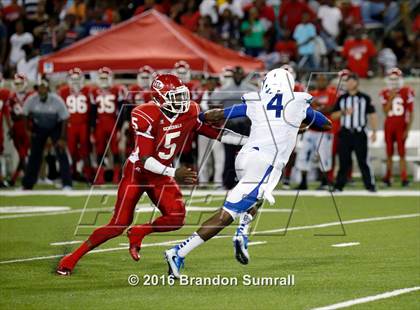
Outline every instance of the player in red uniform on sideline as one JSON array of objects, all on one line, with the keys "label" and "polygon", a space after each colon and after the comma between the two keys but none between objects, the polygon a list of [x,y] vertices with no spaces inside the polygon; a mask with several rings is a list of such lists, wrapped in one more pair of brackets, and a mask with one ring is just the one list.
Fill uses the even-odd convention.
[{"label": "player in red uniform on sideline", "polygon": [[23,114],[23,107],[25,102],[35,91],[28,89],[28,82],[26,76],[22,74],[15,74],[12,84],[13,93],[11,93],[8,103],[10,116],[12,123],[11,132],[11,136],[15,147],[19,157],[19,161],[15,171],[10,180],[10,185],[13,186],[20,174],[25,168],[25,164],[30,145],[30,140],[26,129],[25,118]]},{"label": "player in red uniform on sideline", "polygon": [[101,165],[106,149],[108,142],[110,142],[110,149],[113,156],[113,166],[114,170],[113,179],[113,183],[117,184],[119,182],[121,170],[121,163],[120,152],[118,143],[119,139],[119,127],[123,124],[117,123],[118,115],[124,101],[127,100],[127,90],[125,86],[121,85],[113,85],[113,74],[110,68],[104,67],[98,70],[98,86],[92,90],[92,102],[95,107],[96,115],[96,121],[94,134],[96,153],[97,157],[98,171],[94,183],[98,185],[106,183],[104,178],[105,170]]},{"label": "player in red uniform on sideline", "polygon": [[[172,73],[176,76],[186,85],[190,92],[191,100],[199,103],[201,100],[201,94],[199,90],[200,86],[200,82],[197,80],[192,80],[192,76],[190,66],[185,60],[181,60],[175,63]],[[196,135],[190,135],[183,148],[180,158],[181,163],[188,167],[192,168],[194,167],[193,148],[193,143],[196,139]]]},{"label": "player in red uniform on sideline", "polygon": [[336,99],[336,90],[328,85],[329,81],[325,74],[319,73],[316,80],[316,88],[309,92],[313,97],[313,100],[311,104],[312,108],[324,114],[333,124],[332,129],[321,133],[315,131],[311,129],[303,134],[303,142],[301,146],[300,154],[298,156],[297,166],[301,172],[301,182],[297,189],[302,190],[308,189],[307,180],[307,172],[310,167],[314,157],[319,157],[318,159],[320,163],[319,172],[320,170],[321,183],[318,189],[328,189],[328,184],[332,184],[334,180],[332,171],[333,153],[333,145],[334,135],[340,127],[339,121],[332,121],[330,118],[330,113],[334,107]]},{"label": "player in red uniform on sideline", "polygon": [[126,106],[124,110],[124,117],[125,123],[123,127],[126,138],[125,155],[128,156],[132,152],[134,144],[134,133],[130,125],[130,121],[131,113],[132,109],[137,105],[146,103],[151,101],[152,97],[151,84],[155,76],[155,72],[151,67],[146,65],[140,68],[137,75],[137,83],[133,84],[129,86],[128,91],[127,100],[130,105]]},{"label": "player in red uniform on sideline", "polygon": [[175,168],[171,167],[174,158],[181,152],[185,142],[193,131],[213,139],[218,139],[224,143],[242,144],[246,141],[245,137],[225,129],[217,129],[201,122],[199,118],[199,108],[198,104],[190,100],[188,88],[175,76],[171,74],[164,74],[156,77],[152,84],[153,94],[153,101],[136,107],[131,114],[131,123],[136,135],[136,141],[135,148],[125,164],[122,178],[119,184],[117,199],[113,216],[108,224],[95,230],[89,238],[77,250],[61,259],[56,272],[61,275],[69,275],[80,258],[89,251],[108,240],[119,235],[131,224],[136,204],[145,191],[154,204],[158,207],[162,214],[151,223],[135,226],[129,229],[127,234],[130,242],[129,253],[135,261],[139,260],[139,252],[143,238],[147,235],[154,232],[164,232],[176,230],[183,226],[185,217],[185,207],[180,189],[176,181],[181,181],[190,184],[195,184],[197,179],[197,173],[185,167]]},{"label": "player in red uniform on sideline", "polygon": [[82,71],[78,68],[75,68],[68,71],[68,84],[61,87],[58,91],[58,93],[65,103],[70,115],[67,126],[67,142],[69,151],[72,159],[73,171],[72,170],[74,176],[77,172],[77,162],[81,159],[83,162],[83,175],[88,182],[92,181],[91,163],[89,158],[90,150],[90,132],[91,114],[92,112],[90,98],[90,92],[89,87],[84,86],[84,76]]},{"label": "player in red uniform on sideline", "polygon": [[411,87],[403,85],[403,78],[401,70],[397,68],[393,68],[388,73],[386,79],[387,87],[381,91],[380,96],[383,109],[386,116],[384,127],[387,157],[386,172],[383,181],[386,185],[391,186],[392,168],[392,157],[394,153],[394,145],[396,142],[399,157],[401,182],[404,187],[409,185],[406,167],[405,152],[406,154],[405,142],[411,127],[413,120],[414,92]]},{"label": "player in red uniform on sideline", "polygon": [[[0,157],[3,153],[4,149],[4,144],[3,146],[4,141],[3,122],[3,118],[6,118],[9,129],[11,125],[8,117],[7,116],[9,112],[8,107],[8,100],[10,96],[10,92],[8,89],[4,88],[4,80],[2,75],[0,72]],[[3,176],[1,173],[2,168],[1,170],[0,168],[0,188],[2,187],[6,187],[7,185],[8,184],[4,182]]]}]

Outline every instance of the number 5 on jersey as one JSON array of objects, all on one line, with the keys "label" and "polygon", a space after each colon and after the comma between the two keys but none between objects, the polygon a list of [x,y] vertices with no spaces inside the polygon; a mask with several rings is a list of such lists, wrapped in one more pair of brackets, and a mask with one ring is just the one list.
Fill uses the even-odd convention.
[{"label": "number 5 on jersey", "polygon": [[282,101],[282,96],[284,96],[280,93],[281,94],[276,94],[269,102],[267,105],[267,110],[273,110],[276,112],[275,116],[276,118],[280,118],[281,116],[281,111],[283,110]]},{"label": "number 5 on jersey", "polygon": [[167,153],[163,152],[159,152],[158,155],[161,159],[167,160],[171,158],[174,154],[176,149],[176,143],[173,143],[172,140],[180,136],[181,132],[179,131],[175,131],[177,132],[166,133],[165,138],[165,142],[164,147],[170,151]]}]

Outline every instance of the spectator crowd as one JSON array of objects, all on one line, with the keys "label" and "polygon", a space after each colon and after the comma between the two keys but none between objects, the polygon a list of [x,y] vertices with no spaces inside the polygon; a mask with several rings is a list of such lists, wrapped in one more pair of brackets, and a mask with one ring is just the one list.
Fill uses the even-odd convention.
[{"label": "spectator crowd", "polygon": [[153,9],[165,14],[178,23],[201,36],[225,46],[264,60],[267,69],[286,63],[296,63],[298,71],[311,70],[333,70],[342,69],[344,61],[349,69],[356,72],[362,77],[369,77],[375,74],[382,74],[391,68],[398,66],[405,73],[412,74],[412,68],[418,68],[420,63],[420,15],[415,1],[369,0],[211,0],[196,1],[192,0],[162,1],[148,0],[125,0],[121,1],[111,0],[98,1],[92,0],[2,0],[0,10],[0,69],[5,77],[12,77],[15,72],[25,74],[32,81],[39,57],[66,47],[83,38],[97,34],[131,17]]}]

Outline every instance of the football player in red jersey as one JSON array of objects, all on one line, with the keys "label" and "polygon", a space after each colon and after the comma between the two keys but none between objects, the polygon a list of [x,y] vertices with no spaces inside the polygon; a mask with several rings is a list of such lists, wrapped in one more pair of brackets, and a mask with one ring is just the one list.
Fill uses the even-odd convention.
[{"label": "football player in red jersey", "polygon": [[[199,87],[200,82],[197,80],[192,80],[192,76],[190,66],[186,61],[181,60],[177,62],[176,62],[174,66],[173,73],[175,75],[179,78],[180,78],[182,82],[186,85],[192,94],[193,94],[194,90]],[[194,100],[196,99],[193,95],[192,99]]]},{"label": "football player in red jersey", "polygon": [[90,134],[91,112],[90,92],[89,87],[84,86],[84,75],[81,69],[77,68],[74,68],[68,71],[68,84],[61,87],[58,91],[58,93],[65,103],[70,115],[67,125],[67,144],[72,159],[73,169],[73,175],[77,174],[77,162],[82,159],[83,162],[83,175],[88,182],[92,181],[91,165],[89,157],[90,149]]},{"label": "football player in red jersey", "polygon": [[137,77],[137,83],[130,85],[128,91],[128,99],[129,103],[136,104],[140,104],[148,102],[152,100],[151,84],[155,76],[155,71],[151,67],[146,65],[142,67],[138,70]]},{"label": "football player in red jersey", "polygon": [[[321,184],[318,189],[328,190],[328,184],[332,184],[333,180],[332,168],[333,166],[333,144],[334,134],[340,127],[339,121],[330,122],[334,124],[331,130],[323,132],[321,132],[310,129],[307,132],[303,133],[302,143],[297,155],[296,166],[301,171],[301,182],[297,188],[300,190],[308,190],[307,177],[307,173],[311,167],[315,157],[318,157],[321,180]],[[313,109],[321,112],[328,118],[330,118],[330,113],[335,105],[336,97],[336,90],[328,86],[328,79],[326,75],[321,73],[317,75],[316,84],[316,88],[309,93],[314,97],[311,105]]]},{"label": "football player in red jersey", "polygon": [[[8,116],[9,112],[8,105],[8,101],[10,97],[10,91],[6,88],[4,88],[4,81],[3,76],[0,72],[0,157],[3,153],[4,149],[4,144],[3,146],[4,141],[3,122],[3,118],[5,118],[10,129],[11,126],[10,121]],[[2,168],[1,170],[0,168],[0,187],[6,187],[8,183],[4,183],[3,176],[1,173]]]},{"label": "football player in red jersey", "polygon": [[98,87],[95,87],[92,92],[92,98],[96,113],[96,122],[94,135],[96,152],[98,165],[98,171],[94,183],[97,184],[104,184],[105,182],[104,175],[105,171],[103,166],[101,166],[102,160],[104,156],[108,142],[110,142],[110,149],[113,156],[113,169],[114,167],[113,183],[118,183],[120,178],[121,166],[120,152],[118,144],[119,138],[119,128],[121,124],[117,123],[119,113],[123,103],[127,98],[127,90],[125,86],[121,85],[113,85],[113,74],[110,68],[104,67],[98,70]]},{"label": "football player in red jersey", "polygon": [[197,178],[197,173],[185,167],[175,168],[171,166],[174,159],[181,151],[189,135],[194,132],[222,142],[240,145],[246,143],[246,137],[224,129],[217,129],[201,122],[199,118],[200,111],[198,104],[190,100],[190,94],[188,89],[179,78],[171,74],[163,74],[156,77],[152,83],[153,101],[136,107],[132,112],[131,123],[136,136],[135,148],[125,164],[122,178],[119,184],[117,199],[113,216],[108,224],[95,230],[89,238],[77,250],[61,259],[56,272],[61,275],[70,275],[76,264],[84,254],[108,240],[120,235],[132,222],[135,208],[142,194],[146,192],[149,197],[163,214],[151,223],[135,226],[129,229],[127,234],[130,242],[129,253],[135,261],[139,260],[139,252],[143,238],[152,232],[166,232],[176,230],[183,226],[185,217],[185,207],[180,189],[176,181],[195,185]]},{"label": "football player in red jersey", "polygon": [[413,120],[414,92],[411,87],[403,85],[403,78],[401,70],[394,68],[387,73],[386,81],[387,87],[381,91],[380,96],[383,109],[386,116],[384,127],[385,139],[386,144],[387,162],[386,174],[384,177],[383,181],[386,185],[391,186],[392,167],[392,157],[394,153],[394,145],[396,142],[400,161],[400,173],[402,186],[408,186],[409,183],[407,175],[405,155],[406,151],[405,146],[405,142],[412,124]]},{"label": "football player in red jersey", "polygon": [[[292,172],[292,170],[295,164],[296,158],[296,153],[297,152],[293,151],[288,162],[285,167],[284,178],[282,182],[283,184],[283,188],[286,189],[290,189],[290,179]],[[296,80],[297,75],[294,69],[291,65],[287,64],[283,64],[280,68],[286,70],[291,73],[296,82],[295,83],[294,90],[292,91],[301,92],[305,91],[305,88],[303,84],[297,81]]]},{"label": "football player in red jersey", "polygon": [[[291,73],[295,80],[296,80],[297,75],[294,69],[291,65],[287,64],[283,65],[279,68],[286,70]],[[301,83],[296,81],[295,84],[294,91],[297,92],[303,92],[305,91],[305,87],[304,84]]]},{"label": "football player in red jersey", "polygon": [[13,187],[20,173],[25,169],[26,156],[27,157],[30,145],[30,142],[25,123],[25,118],[23,114],[23,107],[26,99],[32,95],[35,91],[28,89],[28,82],[26,76],[22,74],[15,74],[12,84],[13,92],[11,94],[8,102],[10,115],[12,121],[11,136],[19,157],[19,161],[16,169],[11,178],[10,183]]},{"label": "football player in red jersey", "polygon": [[152,100],[151,84],[155,76],[155,72],[151,67],[146,65],[142,67],[138,70],[137,79],[137,83],[130,85],[128,89],[128,93],[127,100],[130,105],[127,105],[124,110],[124,117],[125,123],[123,127],[123,132],[125,133],[126,139],[125,155],[128,156],[132,152],[134,144],[134,133],[132,129],[130,124],[131,112],[133,108],[137,105],[149,102]]}]

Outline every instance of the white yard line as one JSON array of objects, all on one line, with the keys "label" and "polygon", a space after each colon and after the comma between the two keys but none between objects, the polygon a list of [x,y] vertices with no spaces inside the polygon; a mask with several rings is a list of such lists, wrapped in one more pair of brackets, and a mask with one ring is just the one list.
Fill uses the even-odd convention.
[{"label": "white yard line", "polygon": [[[101,196],[103,195],[116,196],[117,188],[112,189],[74,190],[66,192],[59,190],[0,190],[0,196],[14,197],[17,196],[82,196]],[[372,193],[365,190],[346,190],[342,192],[333,192],[334,196],[352,196],[385,197],[401,196],[406,197],[418,197],[420,194],[419,190],[412,189],[414,190],[379,190],[378,192]],[[184,189],[182,191],[184,195],[188,196],[192,194],[195,196],[226,196],[227,192],[226,190],[196,190],[191,193],[191,190]],[[332,195],[329,191],[308,190],[306,191],[300,191],[298,195],[303,196],[328,197]],[[297,192],[296,190],[276,190],[272,192],[276,196],[295,196]]]},{"label": "white yard line", "polygon": [[55,242],[49,244],[52,246],[60,246],[65,245],[78,244],[84,242],[80,240],[75,240],[73,241],[69,241],[59,242]]},{"label": "white yard line", "polygon": [[250,242],[249,241],[248,246],[260,245],[265,244],[268,242],[266,241],[257,241],[253,242]]},{"label": "white yard line", "polygon": [[306,226],[291,227],[278,229],[269,230],[257,232],[253,232],[252,234],[262,234],[282,232],[286,231],[307,230],[305,229],[321,228],[341,225],[345,225],[359,223],[371,222],[387,220],[419,217],[420,213],[413,213],[411,214],[407,214],[388,216],[368,218],[350,220],[339,222],[333,222],[314,225]]},{"label": "white yard line", "polygon": [[378,300],[389,298],[408,293],[420,290],[420,286],[415,287],[399,289],[392,291],[386,292],[381,294],[355,299],[350,300],[322,307],[311,309],[314,310],[332,310],[346,308],[354,305],[366,303]]},{"label": "white yard line", "polygon": [[72,209],[68,206],[55,206],[51,205],[43,206],[27,206],[29,205],[21,206],[11,206],[7,205],[9,206],[0,206],[0,214],[5,214],[26,213],[42,213],[51,212],[68,211]]},{"label": "white yard line", "polygon": [[[112,212],[114,207],[103,207],[101,208],[75,209],[66,211],[44,212],[21,214],[4,215],[0,215],[0,220],[5,219],[10,219],[31,217],[46,216],[61,215],[88,212],[108,211]],[[189,212],[195,212],[202,211],[206,212],[210,211],[217,211],[220,207],[191,206],[187,206],[186,209]],[[260,212],[265,213],[290,213],[291,209],[283,208],[267,208],[265,209],[260,209],[259,213]],[[135,211],[136,213],[143,212],[151,212],[158,209],[155,207],[150,206],[150,204],[142,204],[137,206]],[[294,212],[299,212],[295,208]],[[27,206],[22,206],[23,209]],[[69,206],[65,208],[70,209]]]},{"label": "white yard line", "polygon": [[[420,213],[415,213],[411,214],[408,214],[389,216],[368,218],[349,220],[350,221],[336,222],[308,226],[289,227],[287,230],[291,231],[294,230],[303,230],[323,227],[336,226],[344,224],[350,224],[371,222],[389,220],[409,218],[419,217]],[[45,256],[28,258],[16,259],[12,260],[0,261],[0,264],[6,264],[38,260],[42,260],[56,258],[64,256],[62,255],[53,255],[51,256]],[[118,250],[127,249],[125,245],[124,247],[113,248],[94,250],[88,253],[94,253],[114,251]],[[286,230],[283,227],[282,229],[261,231],[259,232],[255,232],[252,234],[263,234],[279,232]],[[183,241],[184,239],[180,240],[173,240],[165,242],[165,243],[169,244]],[[163,243],[153,243],[151,244],[144,244],[145,247],[160,245]],[[219,236],[219,238],[229,238],[232,236]]]},{"label": "white yard line", "polygon": [[347,243],[342,243],[330,245],[333,247],[348,247],[353,246],[360,245],[360,242],[351,242]]}]

